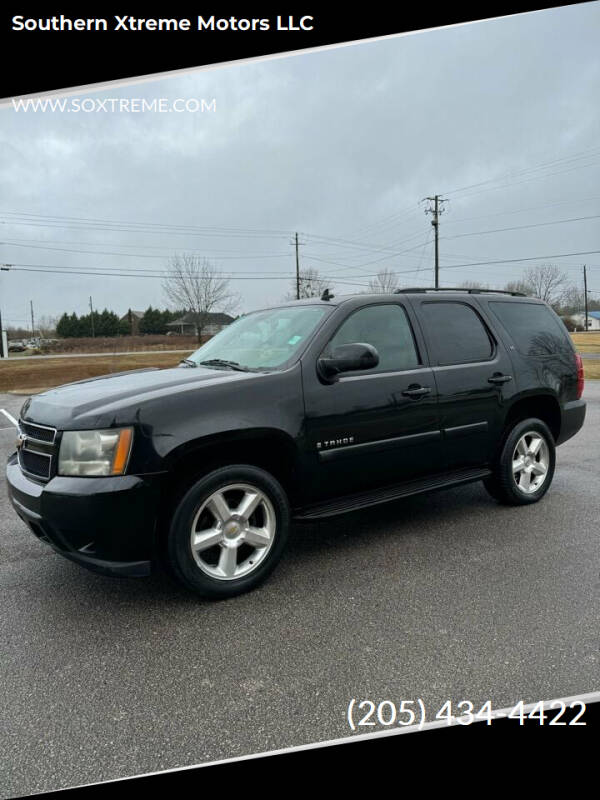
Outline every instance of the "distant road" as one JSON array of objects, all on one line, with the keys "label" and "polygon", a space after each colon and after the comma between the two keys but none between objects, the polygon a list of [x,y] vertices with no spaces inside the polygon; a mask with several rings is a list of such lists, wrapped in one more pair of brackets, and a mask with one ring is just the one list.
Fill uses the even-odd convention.
[{"label": "distant road", "polygon": [[169,350],[135,351],[104,352],[90,353],[70,353],[42,355],[18,356],[9,356],[10,361],[17,360],[48,359],[53,358],[73,358],[96,357],[107,357],[133,355],[155,355],[158,353],[191,353],[194,349],[188,348],[181,350]]},{"label": "distant road", "polygon": [[[9,356],[10,360],[27,360],[38,359],[61,358],[109,357],[115,356],[140,355],[153,355],[159,353],[171,353],[175,354],[190,353],[194,351],[191,347],[186,349],[170,350],[134,351],[104,352],[90,353],[74,353],[22,356]],[[600,359],[600,352],[584,352],[579,354],[584,358]],[[5,359],[0,359],[1,363]]]},{"label": "distant road", "polygon": [[[497,505],[480,483],[414,497],[321,522],[294,524],[286,552],[271,579],[252,593],[216,603],[201,601],[160,573],[147,578],[110,578],[93,574],[59,556],[31,533],[9,503],[4,482],[0,481],[0,683],[1,691],[0,798],[16,798],[71,786],[352,736],[345,717],[351,697],[381,704],[375,727],[362,727],[376,737],[392,717],[383,700],[398,710],[394,728],[399,731],[400,701],[421,698],[430,719],[450,700],[469,699],[477,712],[488,701],[493,709],[590,692],[598,686],[598,564],[600,560],[598,469],[600,461],[600,380],[586,382],[587,417],[582,432],[558,448],[556,473],[549,493],[537,504],[513,508]],[[0,460],[4,462],[14,450],[14,427],[0,420]],[[0,406],[17,418],[24,399],[0,393]],[[577,711],[567,708],[561,721],[572,721]],[[408,738],[400,736],[395,743],[400,753]]]}]

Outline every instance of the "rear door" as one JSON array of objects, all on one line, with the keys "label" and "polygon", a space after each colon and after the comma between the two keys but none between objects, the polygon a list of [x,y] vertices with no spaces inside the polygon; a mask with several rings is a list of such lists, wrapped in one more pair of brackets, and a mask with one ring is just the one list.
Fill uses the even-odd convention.
[{"label": "rear door", "polygon": [[483,465],[491,460],[501,434],[509,400],[515,390],[512,363],[504,346],[484,320],[475,302],[461,299],[429,298],[419,300],[413,299],[423,328],[439,399],[440,426],[442,431],[444,459],[449,469]]},{"label": "rear door", "polygon": [[[340,317],[340,323],[310,360],[302,363],[306,418],[307,451],[311,454],[311,494],[315,497],[336,496],[409,480],[427,473],[441,471],[441,438],[438,415],[436,386],[431,368],[426,364],[423,347],[418,344],[406,305],[401,300],[364,305]],[[320,355],[330,353],[337,345],[362,341],[375,346],[380,358],[379,365],[374,369],[342,374],[334,384],[323,383],[317,374],[316,361]]]}]

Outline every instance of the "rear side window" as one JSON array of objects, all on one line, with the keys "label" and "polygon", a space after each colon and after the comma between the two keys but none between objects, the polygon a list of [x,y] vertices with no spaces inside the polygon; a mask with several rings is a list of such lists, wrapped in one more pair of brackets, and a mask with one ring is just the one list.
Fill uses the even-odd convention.
[{"label": "rear side window", "polygon": [[379,355],[379,365],[368,373],[415,369],[420,364],[409,321],[404,308],[395,304],[384,304],[365,307],[356,311],[343,323],[326,348],[326,352],[330,355],[337,346],[350,343],[368,343],[375,347]]},{"label": "rear side window", "polygon": [[427,329],[428,337],[432,347],[431,360],[432,365],[450,365],[489,360],[493,353],[493,344],[485,326],[476,311],[465,303],[451,302],[426,302],[422,304],[422,313]]},{"label": "rear side window", "polygon": [[548,307],[539,303],[493,301],[489,303],[489,307],[500,320],[511,336],[517,349],[523,354],[533,356],[546,356],[554,354],[559,350],[563,350],[567,347],[571,349],[566,330],[562,324]]}]

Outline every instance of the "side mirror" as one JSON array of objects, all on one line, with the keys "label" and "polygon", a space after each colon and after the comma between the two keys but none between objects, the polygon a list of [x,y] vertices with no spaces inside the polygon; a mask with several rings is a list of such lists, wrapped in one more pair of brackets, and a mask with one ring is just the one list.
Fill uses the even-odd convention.
[{"label": "side mirror", "polygon": [[372,345],[365,343],[349,343],[335,348],[331,356],[320,358],[317,363],[317,369],[321,378],[328,383],[335,382],[339,373],[371,369],[379,365],[379,356],[376,349]]}]

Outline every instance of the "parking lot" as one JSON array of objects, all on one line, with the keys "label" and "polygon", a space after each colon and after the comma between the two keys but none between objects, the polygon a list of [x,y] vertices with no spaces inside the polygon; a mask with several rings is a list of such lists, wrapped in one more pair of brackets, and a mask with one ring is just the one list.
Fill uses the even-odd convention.
[{"label": "parking lot", "polygon": [[[418,497],[317,524],[297,526],[287,553],[269,582],[253,593],[218,604],[199,601],[163,577],[122,581],[94,575],[63,559],[33,537],[8,505],[4,484],[0,487],[1,697],[0,786],[5,797],[350,735],[345,716],[350,698],[395,701],[422,698],[428,710],[438,708],[447,700],[492,701],[496,707],[598,690],[598,566],[600,554],[600,381],[588,381],[585,392],[589,410],[583,432],[559,449],[554,485],[541,503],[527,508],[500,508],[478,484]],[[13,449],[14,429],[0,416],[0,453],[3,460]],[[0,405],[16,416],[24,398],[0,394]]]}]

